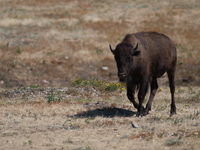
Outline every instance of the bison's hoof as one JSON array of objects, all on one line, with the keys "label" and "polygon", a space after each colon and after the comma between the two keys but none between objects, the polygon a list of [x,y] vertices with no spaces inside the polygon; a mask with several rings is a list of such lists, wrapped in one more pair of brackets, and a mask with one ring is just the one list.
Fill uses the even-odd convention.
[{"label": "bison's hoof", "polygon": [[137,112],[136,117],[137,117],[141,118],[142,116],[142,115],[138,113],[140,112]]},{"label": "bison's hoof", "polygon": [[171,116],[176,114],[176,111],[171,111],[170,114]]},{"label": "bison's hoof", "polygon": [[151,109],[150,110],[147,106],[147,108],[145,108],[144,115],[150,114],[149,113],[149,112]]},{"label": "bison's hoof", "polygon": [[143,106],[142,109],[138,109],[136,116],[136,117],[140,117],[139,118],[145,115],[145,110]]},{"label": "bison's hoof", "polygon": [[176,114],[176,107],[175,109],[171,109],[170,113],[170,117],[171,116]]}]

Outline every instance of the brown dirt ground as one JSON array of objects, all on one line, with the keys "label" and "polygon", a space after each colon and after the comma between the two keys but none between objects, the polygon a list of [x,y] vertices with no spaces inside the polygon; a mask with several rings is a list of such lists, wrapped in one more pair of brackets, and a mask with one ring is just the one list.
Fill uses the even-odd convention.
[{"label": "brown dirt ground", "polygon": [[[90,0],[86,1],[70,0],[34,0],[18,0],[12,1],[0,0],[0,110],[0,149],[110,149],[200,149],[200,84],[200,31],[200,0],[187,0],[167,1],[153,0],[148,2],[143,0],[105,1]],[[91,80],[95,78],[110,82],[117,82],[117,71],[113,56],[109,51],[108,44],[110,43],[113,47],[121,41],[125,34],[139,31],[157,31],[168,35],[176,44],[178,57],[176,77],[176,89],[177,115],[170,117],[170,96],[166,74],[159,81],[160,87],[154,101],[152,110],[149,115],[139,118],[135,117],[136,110],[128,100],[125,91],[118,91],[110,92],[88,88],[71,88],[71,83],[74,79],[81,78]],[[53,87],[60,90],[63,98],[61,102],[47,103],[47,96]],[[132,120],[138,124],[140,128],[133,128],[131,124]],[[27,88],[38,84],[41,88]],[[102,70],[105,65],[109,70]]]}]

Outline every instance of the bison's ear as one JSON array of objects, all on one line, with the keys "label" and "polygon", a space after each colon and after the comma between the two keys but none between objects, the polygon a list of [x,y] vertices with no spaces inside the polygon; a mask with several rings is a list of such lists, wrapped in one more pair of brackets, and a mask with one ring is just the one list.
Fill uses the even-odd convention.
[{"label": "bison's ear", "polygon": [[138,46],[138,42],[136,46],[132,51],[132,54],[130,55],[134,56],[138,56],[141,52],[142,51],[137,51]]},{"label": "bison's ear", "polygon": [[136,51],[131,55],[133,56],[137,56],[142,52],[140,51]]},{"label": "bison's ear", "polygon": [[109,45],[110,49],[113,54],[115,55],[115,49],[114,51],[109,43]]}]

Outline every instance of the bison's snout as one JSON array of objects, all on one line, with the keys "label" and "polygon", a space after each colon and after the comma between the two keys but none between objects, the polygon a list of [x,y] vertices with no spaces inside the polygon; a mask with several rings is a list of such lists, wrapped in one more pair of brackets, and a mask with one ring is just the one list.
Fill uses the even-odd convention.
[{"label": "bison's snout", "polygon": [[125,72],[120,72],[122,73],[118,73],[118,76],[120,80],[120,82],[125,82],[126,81],[127,73]]}]

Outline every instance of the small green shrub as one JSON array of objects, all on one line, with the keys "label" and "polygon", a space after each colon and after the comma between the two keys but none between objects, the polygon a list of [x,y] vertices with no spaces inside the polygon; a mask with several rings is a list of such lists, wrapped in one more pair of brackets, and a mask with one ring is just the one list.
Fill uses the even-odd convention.
[{"label": "small green shrub", "polygon": [[164,132],[160,133],[158,135],[159,138],[163,138],[164,134]]},{"label": "small green shrub", "polygon": [[28,140],[28,144],[31,145],[33,142],[30,140]]},{"label": "small green shrub", "polygon": [[21,54],[23,51],[22,47],[19,47],[17,51],[17,53]]},{"label": "small green shrub", "polygon": [[52,102],[61,101],[62,99],[61,95],[60,97],[60,92],[56,92],[58,93],[57,98],[56,96],[53,91],[52,93],[51,91],[51,94],[48,94],[47,98],[49,103]]},{"label": "small green shrub", "polygon": [[30,88],[39,88],[41,86],[37,85],[30,85]]}]

